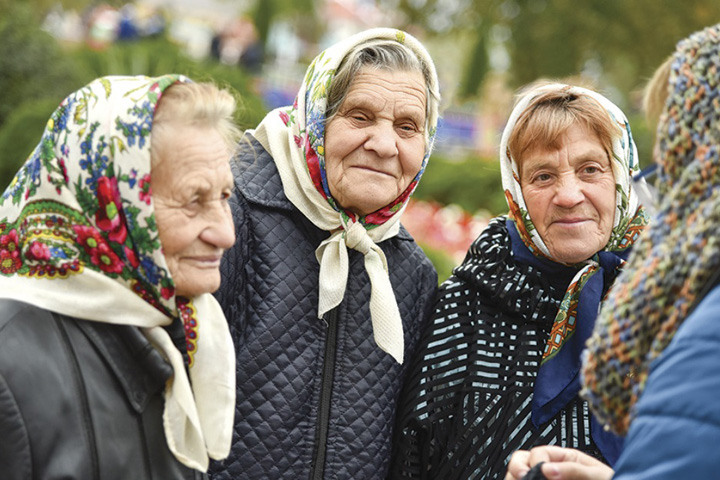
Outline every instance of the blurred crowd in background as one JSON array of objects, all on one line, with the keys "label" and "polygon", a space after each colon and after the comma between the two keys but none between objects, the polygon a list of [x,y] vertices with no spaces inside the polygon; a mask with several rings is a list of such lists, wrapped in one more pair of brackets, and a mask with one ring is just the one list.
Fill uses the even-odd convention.
[{"label": "blurred crowd in background", "polygon": [[[676,39],[720,19],[720,3],[701,0],[647,0],[576,3],[571,0],[259,0],[139,0],[134,2],[75,0],[0,0],[0,147],[9,153],[3,163],[26,157],[42,129],[40,119],[46,118],[63,96],[97,76],[112,74],[161,74],[173,71],[232,85],[246,106],[241,125],[250,129],[270,109],[292,103],[309,60],[326,47],[358,31],[375,26],[393,26],[413,33],[426,44],[439,69],[443,106],[434,155],[403,221],[434,262],[442,281],[490,217],[506,210],[497,163],[497,144],[517,88],[541,77],[569,80],[600,90],[629,113],[642,164],[649,163],[653,134],[639,110],[640,90],[654,69],[672,49]],[[7,185],[6,171],[15,171],[18,165],[0,164],[0,181]]]}]

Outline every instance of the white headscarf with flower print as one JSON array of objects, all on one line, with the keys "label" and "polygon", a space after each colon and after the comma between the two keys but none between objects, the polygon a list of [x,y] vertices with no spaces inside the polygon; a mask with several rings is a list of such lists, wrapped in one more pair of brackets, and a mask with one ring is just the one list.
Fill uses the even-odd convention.
[{"label": "white headscarf with flower print", "polygon": [[[616,206],[612,234],[605,249],[612,250],[618,247],[624,236],[628,220],[635,215],[640,204],[638,194],[632,186],[632,177],[639,172],[638,156],[635,144],[631,137],[629,123],[623,112],[604,96],[581,87],[555,83],[535,87],[524,93],[514,107],[503,132],[500,147],[500,160],[502,183],[509,203],[514,201],[520,212],[512,212],[514,217],[519,214],[522,218],[514,218],[520,229],[525,230],[533,245],[527,245],[533,252],[537,249],[546,257],[552,259],[550,252],[534,226],[529,215],[519,180],[520,176],[516,159],[511,157],[508,148],[508,142],[518,120],[533,99],[545,93],[560,90],[573,94],[587,96],[595,100],[604,108],[621,131],[621,135],[613,139],[611,158],[611,165],[616,185]],[[513,205],[509,205],[512,211],[514,210]]]},{"label": "white headscarf with flower print", "polygon": [[[370,309],[375,340],[379,347],[402,364],[404,356],[404,343],[402,321],[389,277],[386,258],[378,243],[398,234],[400,218],[409,198],[425,168],[432,148],[438,118],[437,103],[427,98],[430,107],[425,129],[426,149],[421,169],[406,191],[391,204],[367,216],[358,218],[351,212],[344,211],[331,196],[325,179],[324,150],[325,117],[328,88],[341,62],[354,47],[378,40],[392,40],[407,46],[430,69],[428,90],[432,96],[439,100],[437,75],[431,58],[420,42],[405,32],[388,28],[378,28],[362,32],[332,46],[317,56],[309,67],[295,103],[292,107],[279,108],[269,113],[255,130],[250,132],[271,155],[277,166],[286,196],[314,225],[332,234],[315,250],[320,266],[318,317],[322,316],[340,304],[344,298],[349,269],[347,248],[355,249],[364,255],[365,267],[371,282]],[[313,172],[318,177],[317,184],[313,182]]]},{"label": "white headscarf with flower print", "polygon": [[[167,359],[175,372],[166,384],[163,423],[170,452],[186,466],[206,472],[210,458],[224,459],[230,451],[235,399],[235,357],[227,323],[219,305],[209,293],[187,301],[177,298],[157,233],[150,185],[152,120],[156,105],[165,88],[188,79],[177,75],[158,77],[102,77],[67,97],[51,117],[40,142],[0,200],[0,298],[14,299],[71,317],[98,322],[137,326]],[[175,318],[187,318],[188,311],[197,336],[187,343],[191,361],[187,373],[183,357],[164,328]]]}]

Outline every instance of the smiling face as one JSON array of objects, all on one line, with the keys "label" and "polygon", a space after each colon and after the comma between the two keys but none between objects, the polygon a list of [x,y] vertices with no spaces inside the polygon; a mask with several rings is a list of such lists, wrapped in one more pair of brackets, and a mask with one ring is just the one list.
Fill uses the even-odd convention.
[{"label": "smiling face", "polygon": [[235,238],[231,214],[228,203],[233,186],[233,179],[229,163],[231,154],[223,137],[215,129],[186,126],[168,125],[160,132],[153,132],[153,147],[157,156],[152,169],[152,193],[159,236],[169,270],[176,287],[176,294],[190,298],[215,291],[220,285],[219,265],[224,250],[232,246]]},{"label": "smiling face", "polygon": [[584,261],[605,247],[612,232],[615,208],[615,182],[608,155],[596,135],[583,126],[575,125],[568,129],[557,150],[536,149],[525,152],[519,162],[522,193],[531,219],[554,260],[568,264]]},{"label": "smiling face", "polygon": [[420,170],[425,152],[426,86],[421,72],[391,71],[363,68],[354,80],[342,105],[327,126],[325,138],[326,173],[331,194],[341,206],[361,215],[367,215],[389,204],[404,192]]}]

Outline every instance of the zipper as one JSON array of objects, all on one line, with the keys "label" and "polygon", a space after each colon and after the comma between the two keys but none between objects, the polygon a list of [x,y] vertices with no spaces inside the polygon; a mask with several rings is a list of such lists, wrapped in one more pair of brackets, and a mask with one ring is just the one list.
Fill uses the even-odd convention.
[{"label": "zipper", "polygon": [[329,312],[325,317],[325,321],[327,325],[327,330],[321,387],[315,438],[315,448],[310,478],[313,480],[322,480],[324,473],[324,468],[326,459],[328,434],[330,419],[330,408],[336,358],[336,352],[338,332],[337,324],[338,322],[338,307]]}]

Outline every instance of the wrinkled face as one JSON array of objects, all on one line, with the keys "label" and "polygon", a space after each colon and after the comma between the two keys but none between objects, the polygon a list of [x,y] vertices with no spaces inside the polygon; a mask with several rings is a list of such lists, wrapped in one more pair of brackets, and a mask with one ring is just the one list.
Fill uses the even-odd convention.
[{"label": "wrinkled face", "polygon": [[361,215],[369,214],[389,204],[404,192],[421,168],[425,150],[426,88],[423,76],[418,72],[389,71],[363,68],[355,78],[342,105],[327,127],[325,137],[326,172],[330,191],[334,199],[343,207]]},{"label": "wrinkled face", "polygon": [[151,174],[152,184],[152,193],[159,236],[170,272],[176,287],[176,294],[190,298],[215,291],[220,285],[219,267],[223,251],[233,245],[235,237],[231,214],[228,203],[233,187],[233,180],[229,163],[231,153],[221,135],[213,129],[169,125],[160,133],[152,135],[158,157]]},{"label": "wrinkled face", "polygon": [[519,163],[522,193],[531,219],[553,258],[558,262],[570,264],[582,262],[604,248],[611,235],[615,209],[615,181],[608,156],[597,136],[583,126],[577,125],[570,128],[562,140],[559,150],[534,149],[525,153]]}]

